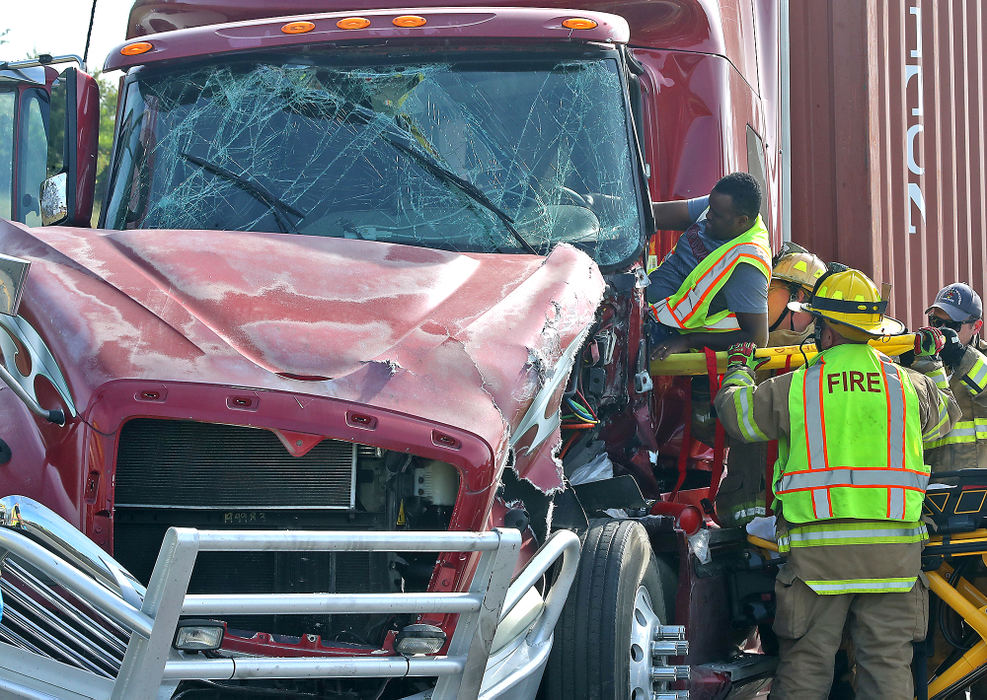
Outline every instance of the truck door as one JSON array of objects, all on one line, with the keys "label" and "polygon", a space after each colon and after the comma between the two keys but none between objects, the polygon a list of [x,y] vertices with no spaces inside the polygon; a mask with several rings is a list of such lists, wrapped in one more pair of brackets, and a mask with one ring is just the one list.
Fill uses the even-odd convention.
[{"label": "truck door", "polygon": [[40,224],[39,194],[41,182],[45,179],[48,144],[47,128],[50,112],[51,86],[57,76],[57,71],[39,66],[0,70],[0,216],[32,225]]},{"label": "truck door", "polygon": [[60,72],[49,64],[60,60],[44,57],[37,60],[0,63],[0,217],[35,226],[43,225],[40,189],[49,179],[55,188],[45,190],[64,197],[64,214],[47,222],[89,226],[93,202],[98,134],[98,89],[94,80],[80,69],[69,67]]}]

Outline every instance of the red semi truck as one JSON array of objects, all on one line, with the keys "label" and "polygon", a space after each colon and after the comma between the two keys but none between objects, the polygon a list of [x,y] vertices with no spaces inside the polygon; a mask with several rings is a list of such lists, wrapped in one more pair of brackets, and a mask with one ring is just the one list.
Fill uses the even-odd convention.
[{"label": "red semi truck", "polygon": [[[672,237],[654,230],[650,200],[704,195],[724,172],[747,169],[765,188],[764,216],[776,245],[782,240],[778,8],[772,0],[685,0],[530,8],[285,0],[137,0],[127,23],[127,42],[110,54],[105,69],[122,72],[113,154],[98,226],[90,227],[98,112],[92,80],[74,67],[59,75],[46,60],[0,66],[0,94],[11,166],[1,201],[0,250],[7,304],[1,317],[0,461],[4,476],[2,545],[8,552],[0,640],[0,683],[70,697],[221,696],[243,688],[334,697],[533,697],[540,684],[544,697],[701,698],[762,689],[772,669],[756,630],[767,618],[760,587],[772,570],[747,556],[742,533],[674,515],[705,497],[713,455],[683,437],[688,379],[650,376],[644,326],[647,258],[667,250]],[[682,450],[685,482],[674,503],[652,508],[677,483]],[[66,112],[64,148],[54,115]]]}]

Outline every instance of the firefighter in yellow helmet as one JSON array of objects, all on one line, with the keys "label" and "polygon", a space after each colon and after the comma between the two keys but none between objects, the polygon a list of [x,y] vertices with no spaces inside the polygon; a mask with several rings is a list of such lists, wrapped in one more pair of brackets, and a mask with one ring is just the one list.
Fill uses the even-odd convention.
[{"label": "firefighter in yellow helmet", "polygon": [[[811,335],[813,318],[810,314],[788,308],[790,302],[807,302],[811,297],[814,286],[828,268],[822,260],[797,244],[786,242],[774,257],[771,280],[768,289],[768,320],[769,324],[768,347],[799,345]],[[731,445],[727,458],[727,469],[716,495],[716,511],[719,522],[725,526],[739,526],[766,514],[765,501],[765,469],[768,452],[766,443]],[[755,377],[759,382],[768,376]]]},{"label": "firefighter in yellow helmet", "polygon": [[812,315],[789,308],[791,302],[804,302],[808,301],[818,280],[827,270],[827,266],[820,258],[794,243],[786,242],[774,259],[771,280],[768,290],[768,318],[769,326],[768,347],[776,347],[799,344],[811,333]]},{"label": "firefighter in yellow helmet", "polygon": [[[912,642],[925,638],[927,615],[927,587],[921,576],[920,555],[927,532],[920,518],[930,468],[923,463],[923,444],[945,435],[960,413],[938,361],[927,376],[901,366],[866,343],[871,338],[903,332],[902,324],[884,315],[886,304],[871,279],[853,269],[821,276],[811,302],[792,305],[814,317],[814,334],[819,353],[806,366],[755,385],[753,375],[759,364],[752,343],[731,346],[723,387],[714,401],[719,417],[730,436],[750,442],[778,439],[780,448],[773,479],[779,549],[786,558],[775,583],[777,606],[774,629],[779,638],[780,660],[771,697],[807,700],[827,698],[833,678],[834,659],[846,626],[855,648],[857,697],[907,700],[913,697],[911,672]],[[915,333],[915,354],[926,359],[936,355],[944,340],[940,330],[926,327]]]}]

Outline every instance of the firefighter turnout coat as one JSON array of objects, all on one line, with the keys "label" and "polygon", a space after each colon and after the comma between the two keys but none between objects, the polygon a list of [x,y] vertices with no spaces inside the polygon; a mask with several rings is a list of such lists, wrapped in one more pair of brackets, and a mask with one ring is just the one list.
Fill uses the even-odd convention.
[{"label": "firefighter turnout coat", "polygon": [[745,442],[780,441],[773,479],[780,551],[787,553],[789,575],[799,578],[818,595],[903,592],[911,589],[920,571],[921,547],[928,534],[919,516],[930,469],[923,462],[923,445],[944,437],[960,414],[959,407],[948,388],[940,362],[930,368],[931,377],[900,366],[866,344],[846,343],[820,352],[807,366],[756,385],[746,368],[730,368],[715,401],[717,415],[730,435]]},{"label": "firefighter turnout coat", "polygon": [[[765,496],[765,468],[768,456],[768,443],[738,443],[731,440],[727,458],[727,472],[720,484],[716,497],[716,513],[721,524],[728,527],[741,525],[766,514]],[[804,331],[796,331],[780,328],[769,333],[767,347],[798,346],[810,336],[814,327],[810,324]],[[755,379],[758,383],[773,375],[769,369],[757,372]]]},{"label": "firefighter turnout coat", "polygon": [[[987,468],[987,344],[978,338],[967,347],[959,364],[948,378],[948,384],[961,409],[961,415],[948,434],[926,445],[926,460],[934,472],[976,467]],[[917,359],[912,367],[919,371],[926,371],[926,362]]]}]

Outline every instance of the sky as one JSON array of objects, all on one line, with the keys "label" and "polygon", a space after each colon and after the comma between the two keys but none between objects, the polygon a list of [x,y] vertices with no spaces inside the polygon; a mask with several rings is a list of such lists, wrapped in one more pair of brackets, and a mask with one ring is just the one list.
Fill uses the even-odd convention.
[{"label": "sky", "polygon": [[[31,57],[41,53],[82,55],[85,47],[86,36],[93,0],[2,0],[3,9],[0,13],[0,32],[7,28],[6,42],[0,45],[0,60],[13,60]],[[89,72],[102,67],[107,53],[125,41],[125,32],[130,8],[135,0],[97,0],[95,19],[88,60]]]}]

